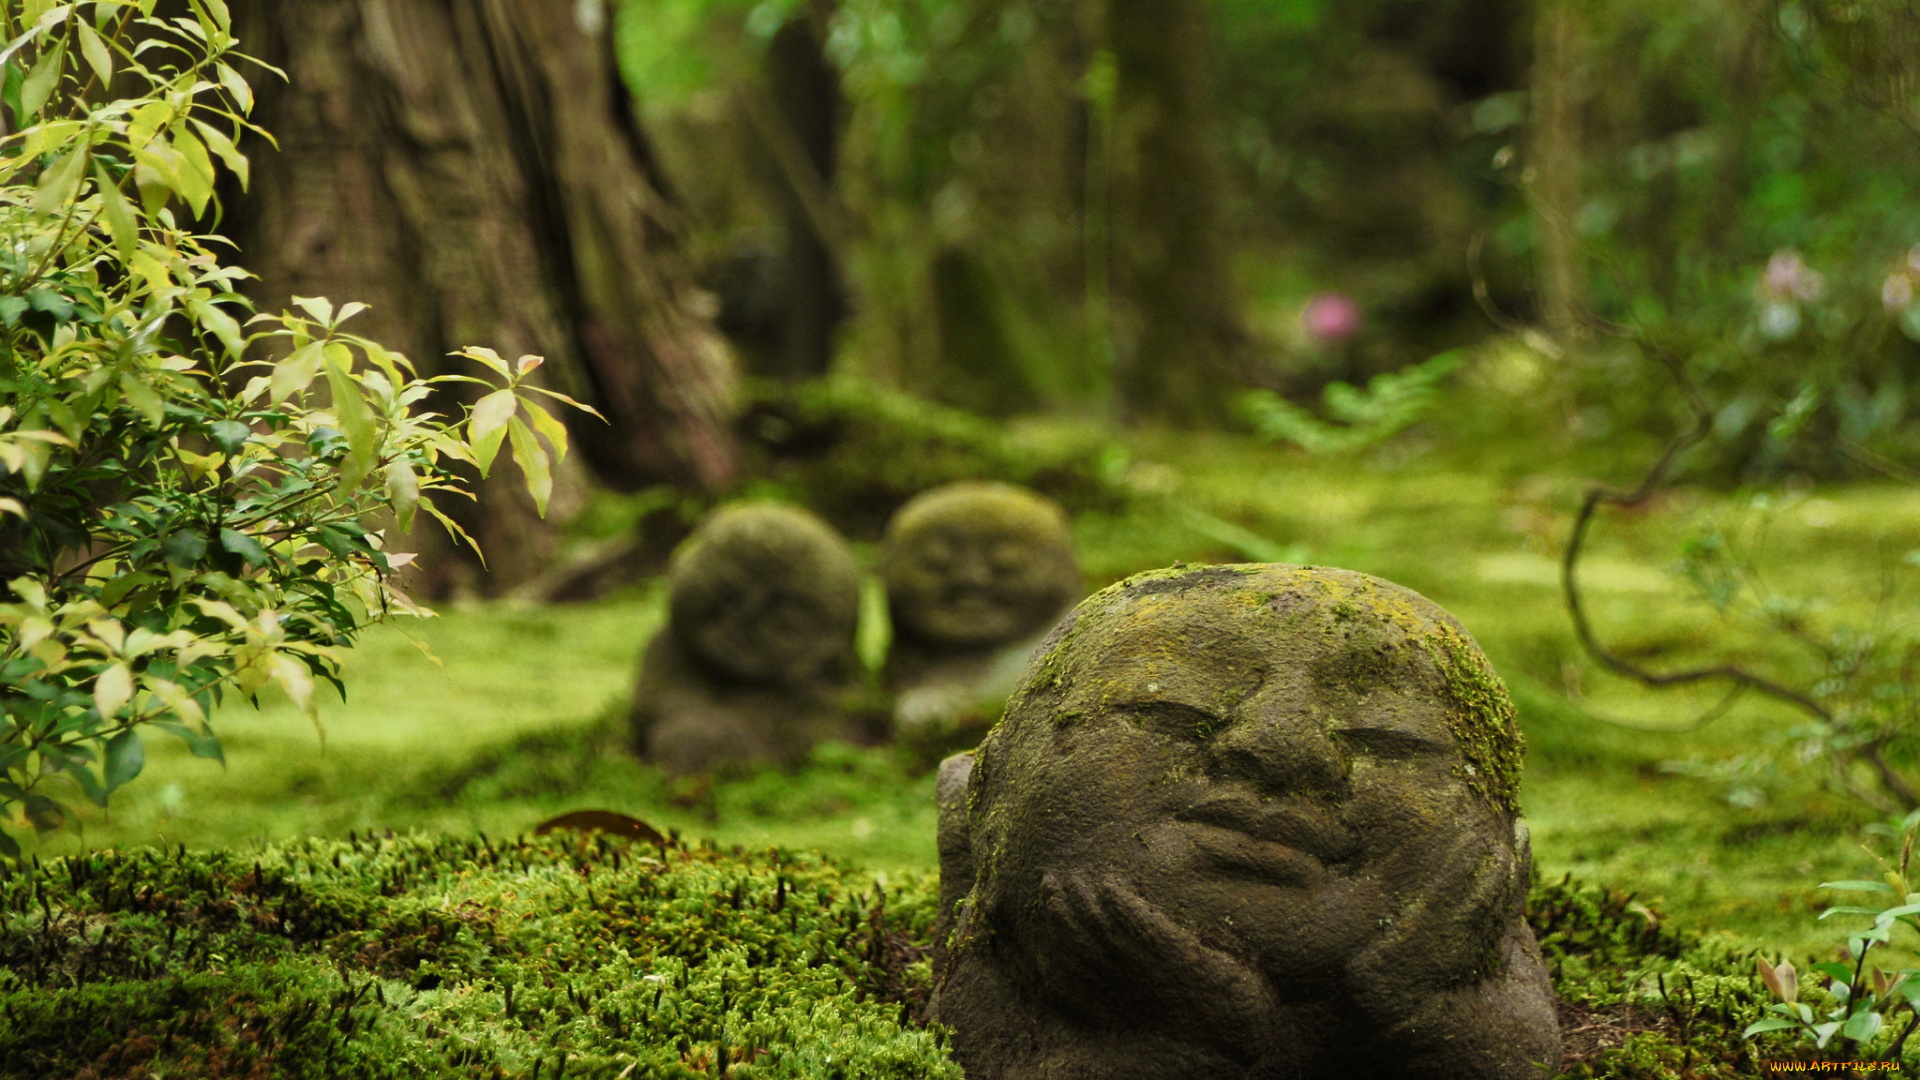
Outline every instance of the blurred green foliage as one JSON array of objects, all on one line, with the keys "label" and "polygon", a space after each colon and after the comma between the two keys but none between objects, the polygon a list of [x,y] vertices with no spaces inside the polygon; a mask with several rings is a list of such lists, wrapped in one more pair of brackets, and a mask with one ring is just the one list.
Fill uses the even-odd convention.
[{"label": "blurred green foliage", "polygon": [[[1493,4],[1216,0],[1207,7],[1237,275],[1248,339],[1247,379],[1308,408],[1329,381],[1356,385],[1485,336],[1490,327],[1471,293],[1477,273],[1493,307],[1523,322],[1541,314],[1540,95],[1549,82],[1570,94],[1575,186],[1567,214],[1591,326],[1628,328],[1569,341],[1552,390],[1585,438],[1671,430],[1679,398],[1649,350],[1682,357],[1715,411],[1715,447],[1693,463],[1718,479],[1853,474],[1912,456],[1919,271],[1908,256],[1920,236],[1920,207],[1907,180],[1920,160],[1905,43],[1920,32],[1904,4],[1501,0]],[[815,5],[847,99],[840,198],[857,227],[846,265],[862,307],[842,342],[842,368],[989,414],[1068,406],[1098,413],[1111,385],[1095,246],[1113,243],[1098,176],[1113,70],[1090,6],[1046,0],[853,0]],[[737,0],[674,0],[626,6],[622,37],[631,75],[670,144],[724,120],[689,121],[688,97],[748,76],[747,59],[798,6]],[[1366,323],[1351,339],[1329,345],[1301,333],[1302,305],[1329,290],[1356,300]],[[1542,68],[1538,22],[1550,8],[1572,11],[1577,31],[1560,68]],[[731,168],[718,151],[678,157],[688,188]],[[696,215],[700,228],[726,233],[753,225],[738,209]]]}]

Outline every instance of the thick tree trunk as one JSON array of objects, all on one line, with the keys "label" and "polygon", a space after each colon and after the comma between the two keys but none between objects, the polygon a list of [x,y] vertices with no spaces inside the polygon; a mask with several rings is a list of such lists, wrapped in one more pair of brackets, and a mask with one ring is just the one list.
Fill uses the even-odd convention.
[{"label": "thick tree trunk", "polygon": [[1224,173],[1217,144],[1205,7],[1201,0],[1109,0],[1105,29],[1118,70],[1111,225],[1116,379],[1123,416],[1189,425],[1222,419],[1241,338],[1223,229]]},{"label": "thick tree trunk", "polygon": [[[322,295],[374,305],[354,328],[406,353],[425,372],[442,370],[446,353],[467,344],[546,355],[548,384],[596,406],[612,423],[571,416],[575,445],[599,477],[621,489],[666,481],[712,486],[725,482],[734,467],[728,420],[733,381],[730,357],[700,311],[677,253],[671,214],[614,65],[606,0],[249,0],[238,5],[237,27],[247,51],[287,70],[288,82],[259,78],[257,121],[278,138],[279,153],[255,145],[252,192],[235,203],[228,223],[264,310],[278,310],[292,295]],[[488,553],[492,592],[537,570],[543,535],[513,477],[497,473],[465,520]]]}]

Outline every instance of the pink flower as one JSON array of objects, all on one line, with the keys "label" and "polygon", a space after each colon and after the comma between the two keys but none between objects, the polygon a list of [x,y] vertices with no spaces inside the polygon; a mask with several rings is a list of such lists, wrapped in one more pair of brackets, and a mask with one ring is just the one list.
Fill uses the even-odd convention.
[{"label": "pink flower", "polygon": [[1824,291],[1824,278],[1807,266],[1802,256],[1794,248],[1779,249],[1770,257],[1765,274],[1763,290],[1767,297],[1776,300],[1817,300]]},{"label": "pink flower", "polygon": [[1905,272],[1895,272],[1887,277],[1883,285],[1881,295],[1884,307],[1890,312],[1897,313],[1905,310],[1914,300],[1914,279]]},{"label": "pink flower", "polygon": [[1328,292],[1315,295],[1308,300],[1301,313],[1301,327],[1308,336],[1320,342],[1333,343],[1352,337],[1363,327],[1363,316],[1357,303],[1351,297],[1340,293]]}]

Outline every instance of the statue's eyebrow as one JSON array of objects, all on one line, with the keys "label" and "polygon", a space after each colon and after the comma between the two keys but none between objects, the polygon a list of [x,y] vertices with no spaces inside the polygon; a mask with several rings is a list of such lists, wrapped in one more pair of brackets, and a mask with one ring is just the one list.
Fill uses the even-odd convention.
[{"label": "statue's eyebrow", "polygon": [[1153,722],[1162,725],[1172,722],[1176,724],[1179,733],[1198,739],[1208,738],[1226,726],[1230,721],[1215,709],[1188,701],[1183,695],[1178,697],[1144,697],[1113,702],[1108,707],[1109,712],[1123,718]]},{"label": "statue's eyebrow", "polygon": [[1453,748],[1451,741],[1436,740],[1398,726],[1359,724],[1336,724],[1330,731],[1337,739],[1373,756],[1388,759],[1405,759],[1449,753]]}]

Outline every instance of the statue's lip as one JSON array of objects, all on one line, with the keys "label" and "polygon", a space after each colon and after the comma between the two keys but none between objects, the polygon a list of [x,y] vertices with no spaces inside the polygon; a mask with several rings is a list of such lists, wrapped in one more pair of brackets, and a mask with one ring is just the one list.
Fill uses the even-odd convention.
[{"label": "statue's lip", "polygon": [[994,611],[1003,606],[1003,601],[992,585],[988,584],[949,585],[941,599],[942,605],[950,609],[957,608],[968,611]]},{"label": "statue's lip", "polygon": [[1352,832],[1327,808],[1297,798],[1265,799],[1250,794],[1226,793],[1205,798],[1177,814],[1178,819],[1244,834],[1263,844],[1277,845],[1324,863],[1344,861],[1357,846]]}]

